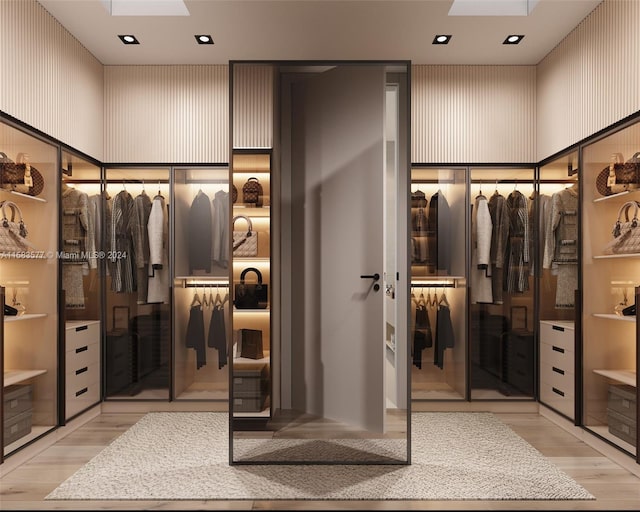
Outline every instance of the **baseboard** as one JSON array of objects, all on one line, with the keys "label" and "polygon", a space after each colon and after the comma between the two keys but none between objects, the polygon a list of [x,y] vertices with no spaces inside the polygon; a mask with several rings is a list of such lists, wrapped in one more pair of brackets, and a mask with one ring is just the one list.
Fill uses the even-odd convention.
[{"label": "baseboard", "polygon": [[121,400],[108,400],[102,403],[102,413],[136,413],[159,412],[228,412],[228,401],[175,401],[171,402],[157,401]]},{"label": "baseboard", "polygon": [[545,406],[540,403],[540,415],[548,419],[574,436],[596,450],[609,459],[640,478],[640,464],[637,464],[634,458],[602,440],[582,427],[577,426],[571,421]]},{"label": "baseboard", "polygon": [[539,405],[536,401],[516,401],[512,400],[496,401],[477,401],[473,402],[461,401],[434,401],[414,400],[410,403],[412,412],[484,412],[507,413],[538,413]]}]

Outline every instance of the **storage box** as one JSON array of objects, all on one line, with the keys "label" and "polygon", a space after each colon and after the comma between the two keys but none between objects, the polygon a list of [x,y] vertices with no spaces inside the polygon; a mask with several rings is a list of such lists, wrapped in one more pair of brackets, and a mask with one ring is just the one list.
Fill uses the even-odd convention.
[{"label": "storage box", "polygon": [[266,387],[268,380],[268,371],[267,364],[251,364],[235,365],[233,371],[233,387],[234,393],[254,393],[254,395],[262,394],[266,391]]},{"label": "storage box", "polygon": [[32,384],[8,385],[4,390],[4,417],[5,421],[32,408]]},{"label": "storage box", "polygon": [[636,422],[637,398],[636,390],[634,387],[627,385],[609,385],[608,402],[608,408],[613,411],[622,415],[634,422]]},{"label": "storage box", "polygon": [[635,419],[633,421],[629,418],[615,411],[609,409],[607,410],[608,416],[608,428],[610,433],[636,447],[636,427],[637,427]]},{"label": "storage box", "polygon": [[8,419],[5,418],[4,423],[4,447],[16,441],[31,432],[32,422],[32,409],[28,409]]},{"label": "storage box", "polygon": [[267,394],[263,393],[256,395],[253,393],[238,393],[234,392],[233,403],[233,412],[261,412],[265,407],[267,398]]}]

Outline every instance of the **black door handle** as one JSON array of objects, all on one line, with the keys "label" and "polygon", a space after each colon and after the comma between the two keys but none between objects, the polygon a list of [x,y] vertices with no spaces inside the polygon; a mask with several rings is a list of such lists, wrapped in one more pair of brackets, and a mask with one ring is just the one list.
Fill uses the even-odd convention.
[{"label": "black door handle", "polygon": [[373,281],[378,281],[380,277],[379,273],[376,273],[372,275],[361,275],[360,278],[365,279],[373,279]]}]

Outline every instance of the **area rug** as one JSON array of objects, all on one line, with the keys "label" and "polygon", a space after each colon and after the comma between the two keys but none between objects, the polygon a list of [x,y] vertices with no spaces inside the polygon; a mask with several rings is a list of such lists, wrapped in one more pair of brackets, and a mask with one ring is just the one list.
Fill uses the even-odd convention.
[{"label": "area rug", "polygon": [[398,500],[590,500],[595,498],[491,413],[412,413],[412,465],[228,465],[228,417],[226,413],[197,413],[165,412],[147,414],[47,496],[48,500]]}]

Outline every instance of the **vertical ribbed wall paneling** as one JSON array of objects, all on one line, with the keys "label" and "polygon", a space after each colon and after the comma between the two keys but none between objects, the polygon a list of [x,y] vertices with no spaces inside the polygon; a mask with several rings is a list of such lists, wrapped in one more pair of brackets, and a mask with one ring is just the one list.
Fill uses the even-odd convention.
[{"label": "vertical ribbed wall paneling", "polygon": [[605,0],[538,64],[537,82],[538,109],[537,116],[538,145],[536,159],[541,160],[575,143],[640,110],[640,3],[636,0]]},{"label": "vertical ribbed wall paneling", "polygon": [[106,162],[170,162],[213,163],[228,162],[228,133],[229,105],[228,65],[177,65],[173,66],[105,66],[105,144]]},{"label": "vertical ribbed wall paneling", "polygon": [[414,65],[412,71],[412,161],[418,163],[443,162],[533,162],[535,156],[536,66],[476,66]]},{"label": "vertical ribbed wall paneling", "polygon": [[98,159],[103,157],[103,66],[35,0],[0,0],[0,110]]},{"label": "vertical ribbed wall paneling", "polygon": [[235,64],[233,82],[233,123],[233,146],[237,148],[271,148],[273,144],[273,106],[274,69],[272,65]]}]

